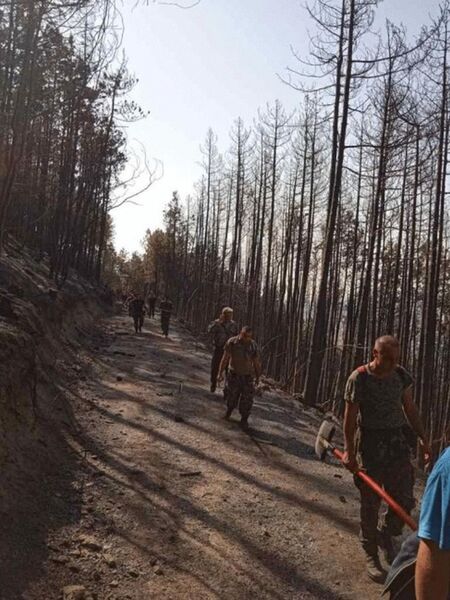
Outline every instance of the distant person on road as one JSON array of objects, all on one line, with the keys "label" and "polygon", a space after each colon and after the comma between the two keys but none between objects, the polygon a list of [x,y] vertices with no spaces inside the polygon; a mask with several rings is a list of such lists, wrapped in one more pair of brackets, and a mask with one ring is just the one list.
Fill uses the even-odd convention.
[{"label": "distant person on road", "polygon": [[[399,365],[400,349],[398,340],[391,336],[383,336],[376,340],[371,362],[355,370],[348,379],[345,394],[346,406],[344,418],[345,451],[344,464],[353,472],[359,465],[409,513],[415,505],[413,493],[414,475],[410,459],[410,447],[405,435],[406,418],[419,439],[426,458],[430,453],[423,426],[413,399],[413,381],[411,375]],[[395,556],[392,537],[402,534],[403,523],[390,508],[379,522],[380,498],[355,476],[355,482],[359,490],[361,499],[360,526],[360,538],[366,555],[368,576],[375,582],[382,583],[386,575],[380,564],[378,553],[378,544],[383,548],[387,560],[390,564]]]},{"label": "distant person on road", "polygon": [[129,302],[129,306],[130,316],[133,318],[135,331],[137,333],[141,333],[144,321],[145,311],[145,302],[141,296],[137,295]]},{"label": "distant person on road", "polygon": [[169,298],[166,295],[160,303],[161,322],[161,326],[163,335],[167,338],[169,334],[170,321],[173,310],[173,304]]},{"label": "distant person on road", "polygon": [[136,300],[136,294],[134,290],[130,290],[127,295],[124,304],[125,309],[128,311],[129,316],[132,316],[131,308],[130,307],[131,303],[135,298]]},{"label": "distant person on road", "polygon": [[212,393],[216,392],[217,381],[220,365],[223,355],[226,342],[232,337],[237,336],[239,332],[238,327],[233,318],[233,309],[229,307],[226,307],[222,309],[220,316],[209,325],[208,332],[211,336],[214,348],[211,363],[211,386],[210,388]]},{"label": "distant person on road", "polygon": [[253,404],[253,400],[255,393],[255,385],[258,385],[262,370],[259,349],[253,338],[253,332],[251,326],[244,326],[238,336],[233,337],[226,342],[222,359],[219,370],[218,382],[222,381],[226,370],[229,366],[224,391],[224,397],[227,405],[227,409],[224,418],[228,420],[235,408],[239,406],[239,410],[241,417],[241,426],[244,431],[249,430],[248,420]]},{"label": "distant person on road", "polygon": [[154,290],[150,290],[147,297],[148,313],[149,318],[154,318],[155,316],[155,312],[156,302],[157,298],[155,293]]}]

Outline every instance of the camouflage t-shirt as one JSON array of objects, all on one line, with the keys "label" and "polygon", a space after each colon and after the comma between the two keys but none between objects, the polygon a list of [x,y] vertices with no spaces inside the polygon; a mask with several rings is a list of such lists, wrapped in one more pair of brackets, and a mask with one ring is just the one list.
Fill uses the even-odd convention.
[{"label": "camouflage t-shirt", "polygon": [[131,300],[129,304],[129,310],[131,315],[134,316],[138,316],[143,314],[144,312],[144,301],[140,299],[134,298],[136,299]]},{"label": "camouflage t-shirt", "polygon": [[351,374],[347,382],[345,393],[345,402],[356,403],[360,406],[360,424],[363,428],[376,430],[400,428],[404,426],[406,422],[403,406],[403,393],[414,383],[411,375],[402,367],[398,366],[390,376],[382,378],[376,376],[366,367],[364,373],[357,369]]},{"label": "camouflage t-shirt", "polygon": [[215,347],[218,348],[223,348],[228,340],[232,337],[238,335],[238,326],[234,320],[224,321],[222,322],[219,318],[210,324],[208,328],[208,332],[211,336]]},{"label": "camouflage t-shirt", "polygon": [[165,300],[160,303],[160,307],[161,317],[164,318],[170,318],[171,314],[173,310],[173,303],[169,300]]}]

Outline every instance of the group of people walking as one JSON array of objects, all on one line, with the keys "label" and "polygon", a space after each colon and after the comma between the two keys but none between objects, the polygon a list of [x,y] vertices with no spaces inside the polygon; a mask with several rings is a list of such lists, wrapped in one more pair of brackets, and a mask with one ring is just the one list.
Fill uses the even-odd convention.
[{"label": "group of people walking", "polygon": [[[145,297],[132,291],[128,295],[125,302],[125,306],[128,307],[129,314],[133,320],[135,332],[137,334],[142,332],[145,317],[146,313],[150,319],[155,318],[155,314],[157,301],[157,296],[154,290],[150,290]],[[168,297],[164,296],[159,305],[161,324],[161,328],[163,335],[167,338],[169,334],[171,316],[173,311],[173,303]]]},{"label": "group of people walking", "polygon": [[[344,427],[345,447],[344,464],[352,472],[362,468],[410,514],[415,505],[414,492],[414,470],[411,460],[412,448],[418,444],[425,462],[430,461],[431,449],[420,416],[413,399],[413,378],[400,364],[400,344],[395,337],[387,335],[376,339],[370,362],[356,369],[350,376],[346,384]],[[250,325],[239,329],[233,318],[233,308],[224,307],[219,317],[208,328],[213,347],[211,363],[211,392],[215,392],[225,376],[224,395],[226,406],[224,418],[229,419],[234,409],[239,406],[242,428],[246,430],[262,368],[260,354]],[[446,600],[450,582],[450,448],[441,457],[428,483],[424,499],[419,531],[417,561],[416,594],[417,600]],[[381,565],[379,554],[381,548],[387,564],[391,565],[396,556],[394,539],[402,533],[403,523],[390,507],[380,515],[381,499],[355,476],[355,482],[360,494],[360,539],[366,558],[368,575],[374,582],[383,583],[388,572]],[[393,596],[407,600],[414,597],[415,591],[412,596]],[[448,434],[450,444],[450,426]]]},{"label": "group of people walking", "polygon": [[[414,470],[411,460],[412,448],[418,445],[426,463],[431,457],[431,448],[413,398],[413,377],[400,364],[400,344],[394,336],[385,335],[376,340],[370,361],[356,369],[348,379],[345,391],[344,437],[345,441],[344,465],[351,471],[363,469],[410,514],[415,505],[414,492]],[[226,306],[221,309],[220,316],[209,325],[208,331],[212,344],[210,391],[215,393],[219,384],[224,382],[223,391],[226,408],[223,419],[229,419],[237,407],[241,416],[240,425],[245,432],[249,429],[248,421],[262,370],[260,351],[253,337],[252,326],[246,325],[240,328],[233,318],[233,308]],[[434,478],[430,478],[425,496],[419,532],[420,544],[417,567],[416,592],[417,600],[446,600],[450,581],[450,448],[438,462]],[[381,583],[386,580],[386,571],[380,562],[379,551],[381,549],[388,564],[392,563],[396,555],[393,540],[402,533],[403,523],[390,508],[380,514],[381,502],[378,496],[354,476],[360,495],[360,539],[367,563],[367,573],[372,580]],[[131,293],[128,304],[137,334],[142,330],[145,312],[154,319],[157,299],[152,289],[145,298]],[[166,296],[159,304],[163,336],[168,336],[173,304]],[[433,590],[431,596],[426,590]]]},{"label": "group of people walking", "polygon": [[249,429],[248,420],[253,404],[256,387],[259,383],[262,367],[259,349],[253,338],[253,331],[249,324],[239,329],[233,318],[233,308],[224,306],[218,319],[212,322],[208,329],[213,345],[213,352],[211,364],[211,393],[216,392],[217,384],[222,382],[225,377],[224,394],[226,405],[226,411],[224,418],[229,419],[237,406],[241,416],[241,427],[245,430]]}]

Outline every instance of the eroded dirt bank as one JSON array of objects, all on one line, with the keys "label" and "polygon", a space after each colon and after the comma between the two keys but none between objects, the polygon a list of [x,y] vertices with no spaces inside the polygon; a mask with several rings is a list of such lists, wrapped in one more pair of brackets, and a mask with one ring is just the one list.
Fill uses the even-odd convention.
[{"label": "eroded dirt bank", "polygon": [[[98,290],[75,274],[71,274],[63,289],[57,289],[48,276],[48,265],[45,260],[38,261],[22,248],[8,244],[0,259],[0,597],[5,600],[16,600],[37,579],[41,578],[48,555],[47,541],[51,533],[80,520],[81,498],[76,487],[79,460],[71,448],[68,432],[76,429],[76,419],[70,400],[69,388],[78,385],[82,360],[88,339],[95,344],[91,335],[93,323],[104,313]],[[74,499],[69,508],[63,500],[67,495]],[[38,596],[43,599],[49,597],[45,593]]]},{"label": "eroded dirt bank", "polygon": [[[252,417],[253,436],[242,433],[236,422],[224,423],[222,395],[211,396],[208,389],[208,354],[185,329],[177,324],[169,341],[160,336],[157,321],[146,322],[144,334],[134,336],[128,317],[117,316],[98,323],[101,333],[91,343],[91,347],[78,355],[77,374],[65,390],[72,400],[73,418],[63,439],[71,448],[72,464],[63,464],[57,475],[64,483],[45,508],[52,521],[31,574],[24,565],[24,579],[10,578],[10,589],[2,598],[36,600],[61,598],[64,586],[80,585],[98,599],[301,599],[376,599],[380,588],[367,580],[357,538],[357,502],[350,476],[340,467],[318,463],[312,450],[319,419],[279,391],[267,391],[257,400]],[[44,507],[36,506],[37,516]]]}]

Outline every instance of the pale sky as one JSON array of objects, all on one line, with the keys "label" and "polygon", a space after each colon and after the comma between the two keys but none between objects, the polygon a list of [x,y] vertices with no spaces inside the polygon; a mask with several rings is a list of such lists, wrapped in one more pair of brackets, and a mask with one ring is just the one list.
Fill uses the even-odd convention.
[{"label": "pale sky", "polygon": [[[183,198],[193,190],[193,185],[199,176],[200,146],[210,126],[218,136],[220,150],[228,148],[228,133],[235,119],[240,116],[250,126],[259,108],[279,98],[289,112],[302,100],[300,94],[282,82],[276,74],[284,75],[287,66],[297,67],[289,46],[293,45],[304,57],[308,51],[308,29],[313,29],[302,0],[201,0],[200,4],[189,10],[154,3],[150,0],[133,9],[136,0],[124,0],[123,16],[125,29],[124,44],[129,69],[139,80],[131,97],[151,113],[146,119],[126,128],[130,143],[138,152],[143,146],[150,162],[153,157],[164,164],[164,176],[136,200],[141,206],[127,205],[113,211],[116,247],[132,251],[141,249],[140,243],[147,228],[154,229],[162,225],[162,211],[175,189]],[[378,9],[377,20],[381,25],[385,17],[396,23],[404,23],[411,35],[417,33],[421,25],[428,22],[428,14],[437,15],[438,0],[385,0]],[[186,3],[190,0],[177,0]]]}]

